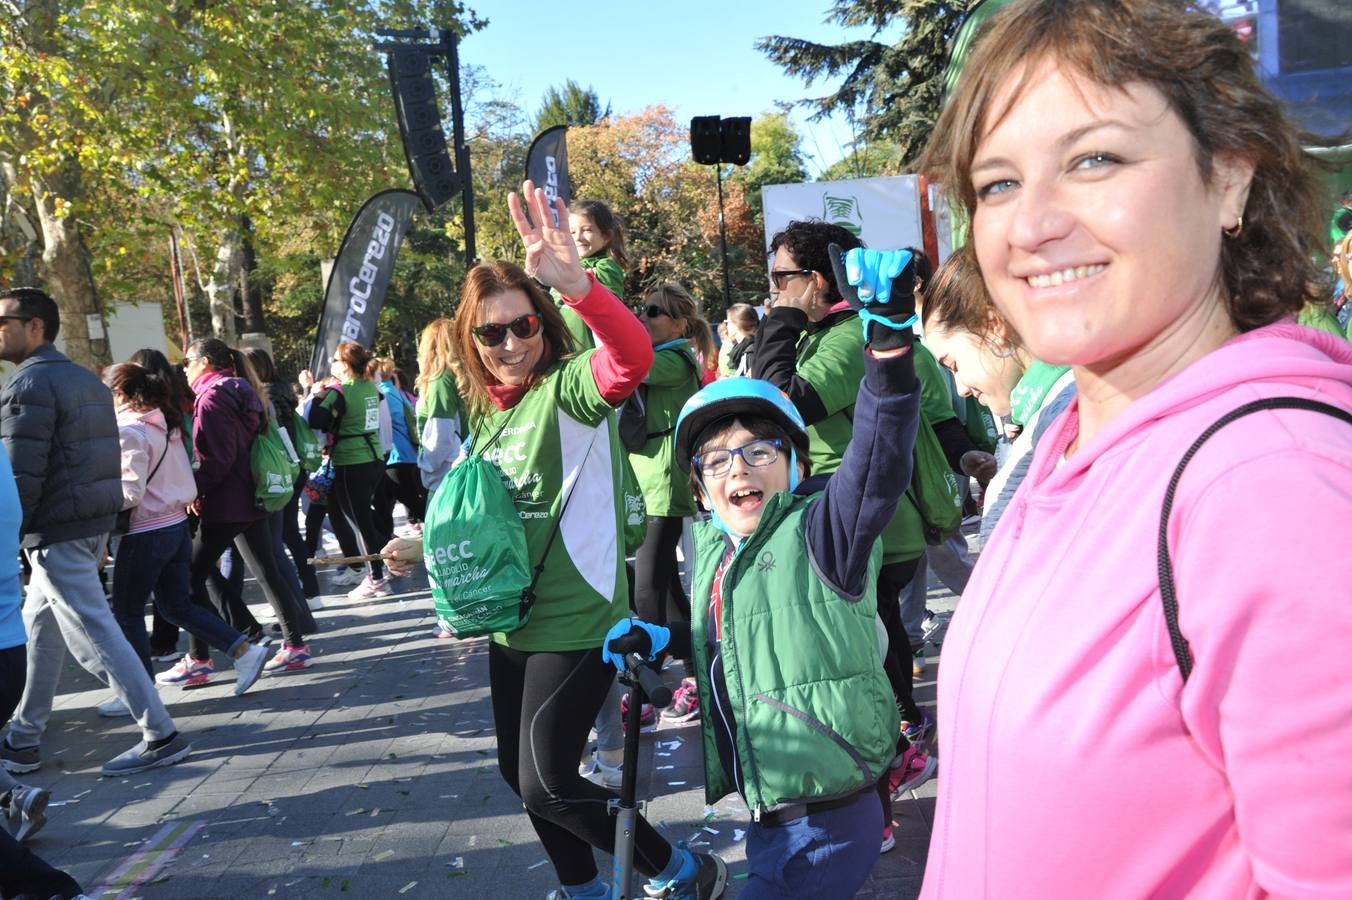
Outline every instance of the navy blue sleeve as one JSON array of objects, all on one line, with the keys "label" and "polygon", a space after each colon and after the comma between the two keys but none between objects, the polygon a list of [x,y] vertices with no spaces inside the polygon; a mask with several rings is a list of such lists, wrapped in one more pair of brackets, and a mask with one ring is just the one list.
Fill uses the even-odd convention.
[{"label": "navy blue sleeve", "polygon": [[920,390],[909,355],[881,360],[866,353],[864,378],[860,385],[854,413],[852,437],[838,470],[829,477],[823,494],[806,513],[806,536],[810,561],[819,575],[846,597],[857,597],[863,592],[872,546],[892,519],[912,474],[913,451],[920,406]]}]

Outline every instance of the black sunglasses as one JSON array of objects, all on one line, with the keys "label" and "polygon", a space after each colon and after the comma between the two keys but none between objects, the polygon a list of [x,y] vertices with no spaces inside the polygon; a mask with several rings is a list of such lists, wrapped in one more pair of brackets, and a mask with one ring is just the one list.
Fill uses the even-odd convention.
[{"label": "black sunglasses", "polygon": [[26,323],[37,317],[33,316],[13,315],[0,315],[0,321],[7,320],[12,320]]},{"label": "black sunglasses", "polygon": [[794,276],[807,276],[813,274],[815,270],[807,269],[801,269],[797,270],[771,270],[769,274],[774,288],[780,292],[784,289],[786,280]]},{"label": "black sunglasses", "polygon": [[507,323],[488,323],[472,328],[472,332],[479,343],[486,347],[498,346],[505,341],[509,331],[518,338],[523,340],[535,337],[541,330],[541,321],[539,315],[533,313],[523,315]]},{"label": "black sunglasses", "polygon": [[654,304],[649,304],[645,306],[637,306],[633,308],[635,315],[640,316],[645,315],[649,318],[655,318],[661,316],[672,317],[671,314],[661,307]]}]

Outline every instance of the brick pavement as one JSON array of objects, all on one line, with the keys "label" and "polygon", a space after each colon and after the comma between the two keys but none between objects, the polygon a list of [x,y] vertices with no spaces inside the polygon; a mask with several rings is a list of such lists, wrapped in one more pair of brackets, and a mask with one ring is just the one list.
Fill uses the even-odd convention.
[{"label": "brick pavement", "polygon": [[[102,778],[98,766],[139,739],[128,719],[101,719],[93,707],[110,695],[69,658],[43,749],[43,768],[22,780],[53,792],[48,826],[29,846],[50,862],[67,870],[90,892],[106,887],[105,897],[192,898],[452,897],[538,899],[557,884],[517,800],[497,775],[484,641],[441,641],[433,637],[429,598],[422,575],[404,581],[405,593],[377,602],[348,601],[336,588],[316,616],[324,631],[312,641],[317,664],[306,672],[265,676],[247,695],[233,697],[233,674],[227,666],[204,689],[161,688],[161,695],[195,750],[184,764],[123,779]],[[734,877],[728,896],[735,898],[744,872],[745,806],[734,796],[709,809],[703,802],[698,726],[663,727],[645,739],[640,794],[651,797],[647,813],[665,835],[718,853],[727,860]],[[898,847],[880,859],[860,897],[912,898],[919,890],[934,804],[933,782],[896,807]],[[934,659],[917,688],[921,703],[933,702]],[[932,588],[930,608],[952,608],[952,596]],[[245,598],[259,604],[262,594],[250,580]],[[597,854],[603,873],[610,862]]]}]

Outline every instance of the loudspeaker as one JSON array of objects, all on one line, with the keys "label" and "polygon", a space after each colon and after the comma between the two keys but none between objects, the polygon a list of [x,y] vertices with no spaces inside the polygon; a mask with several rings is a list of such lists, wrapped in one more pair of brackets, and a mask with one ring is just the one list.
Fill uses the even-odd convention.
[{"label": "loudspeaker", "polygon": [[418,46],[393,50],[387,58],[397,117],[409,169],[414,185],[430,211],[455,197],[460,188],[460,180],[456,173],[449,153],[447,140],[441,126],[442,118],[437,101],[435,86],[431,72],[431,60],[427,50]]},{"label": "loudspeaker", "polygon": [[690,128],[690,140],[695,163],[706,165],[719,164],[722,150],[722,140],[720,132],[720,116],[698,116],[691,119]]},{"label": "loudspeaker", "polygon": [[720,136],[721,141],[720,162],[738,165],[747,165],[751,154],[750,135],[751,117],[734,117],[721,119]]}]

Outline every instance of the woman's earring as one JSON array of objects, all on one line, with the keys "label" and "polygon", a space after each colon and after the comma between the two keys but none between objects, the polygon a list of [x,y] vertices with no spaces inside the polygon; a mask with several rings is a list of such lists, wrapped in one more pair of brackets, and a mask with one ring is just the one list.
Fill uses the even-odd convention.
[{"label": "woman's earring", "polygon": [[1235,224],[1230,227],[1222,229],[1224,236],[1229,239],[1236,239],[1242,234],[1244,225],[1242,213],[1237,216]]}]

